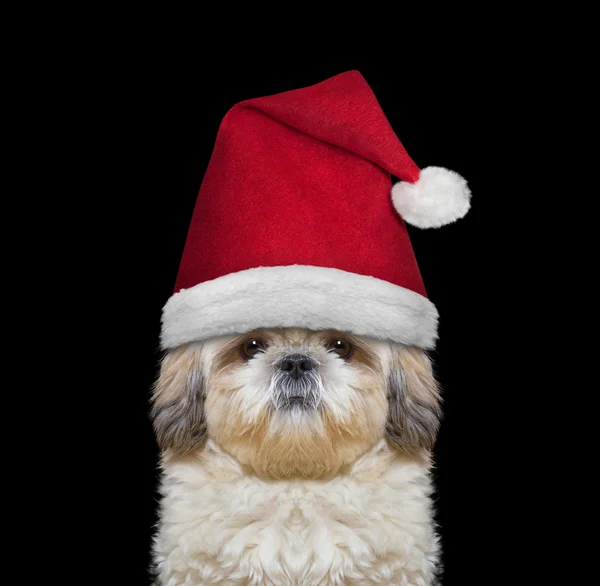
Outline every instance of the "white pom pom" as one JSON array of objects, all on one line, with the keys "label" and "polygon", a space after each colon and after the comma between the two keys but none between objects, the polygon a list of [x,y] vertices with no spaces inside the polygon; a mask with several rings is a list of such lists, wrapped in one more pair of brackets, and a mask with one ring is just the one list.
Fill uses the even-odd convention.
[{"label": "white pom pom", "polygon": [[453,222],[463,217],[469,211],[471,194],[465,179],[455,172],[439,167],[427,167],[422,169],[417,183],[399,182],[392,187],[392,200],[395,208],[407,223],[420,228],[437,228]]}]

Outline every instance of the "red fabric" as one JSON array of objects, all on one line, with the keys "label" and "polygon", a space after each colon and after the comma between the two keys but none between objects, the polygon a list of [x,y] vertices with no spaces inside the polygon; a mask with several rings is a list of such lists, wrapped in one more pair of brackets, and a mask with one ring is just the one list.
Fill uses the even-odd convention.
[{"label": "red fabric", "polygon": [[175,287],[175,292],[230,273],[261,266],[276,266],[297,264],[336,268],[350,272],[377,277],[427,296],[405,225],[394,209],[390,195],[392,174],[411,183],[418,179],[419,169],[408,155],[390,126],[373,93],[359,72],[350,71],[310,87],[238,103],[226,114],[218,131],[214,150],[197,199]]},{"label": "red fabric", "polygon": [[313,86],[244,102],[240,105],[255,108],[311,136],[343,148],[377,164],[402,180],[414,183],[419,177],[419,169],[409,156],[391,127],[371,89],[358,71],[350,71]]}]

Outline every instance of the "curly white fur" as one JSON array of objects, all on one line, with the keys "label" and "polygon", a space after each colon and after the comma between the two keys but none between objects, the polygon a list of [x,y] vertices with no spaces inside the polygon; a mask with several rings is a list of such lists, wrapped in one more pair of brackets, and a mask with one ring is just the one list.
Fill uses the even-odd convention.
[{"label": "curly white fur", "polygon": [[464,178],[451,170],[439,167],[427,167],[421,170],[419,178],[416,183],[398,182],[392,187],[392,200],[395,208],[407,223],[420,228],[437,228],[453,222],[465,216],[470,207],[471,193]]},{"label": "curly white fur", "polygon": [[429,460],[427,453],[409,457],[392,450],[383,439],[345,473],[327,481],[306,480],[266,481],[248,475],[235,460],[209,440],[200,454],[184,459],[173,459],[167,454],[163,459],[162,509],[160,527],[154,550],[159,572],[159,584],[166,586],[210,585],[239,586],[355,586],[379,585],[430,586],[435,583],[438,543],[431,519]]}]

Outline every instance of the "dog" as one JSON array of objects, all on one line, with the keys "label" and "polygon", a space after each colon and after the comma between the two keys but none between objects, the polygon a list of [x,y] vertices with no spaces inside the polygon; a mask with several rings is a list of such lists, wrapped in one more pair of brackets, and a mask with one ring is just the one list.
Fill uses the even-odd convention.
[{"label": "dog", "polygon": [[152,394],[152,419],[161,455],[161,499],[159,521],[152,550],[158,586],[244,585],[259,586],[336,586],[381,585],[430,586],[437,583],[440,567],[440,549],[432,503],[432,452],[441,418],[441,396],[429,356],[419,348],[336,331],[316,331],[299,328],[272,328],[188,343],[166,352]]}]

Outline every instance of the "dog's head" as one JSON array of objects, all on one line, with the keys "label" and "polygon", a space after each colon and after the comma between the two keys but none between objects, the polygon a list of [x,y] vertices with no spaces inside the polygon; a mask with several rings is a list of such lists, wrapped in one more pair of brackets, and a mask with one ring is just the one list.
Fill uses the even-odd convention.
[{"label": "dog's head", "polygon": [[238,460],[260,474],[278,478],[294,476],[317,477],[334,473],[351,463],[385,436],[400,449],[408,453],[432,448],[436,437],[440,414],[438,389],[427,354],[419,349],[338,332],[289,328],[257,330],[244,335],[216,338],[200,343],[191,343],[168,352],[163,361],[153,397],[154,427],[161,450],[184,455],[196,449],[208,436]]}]

